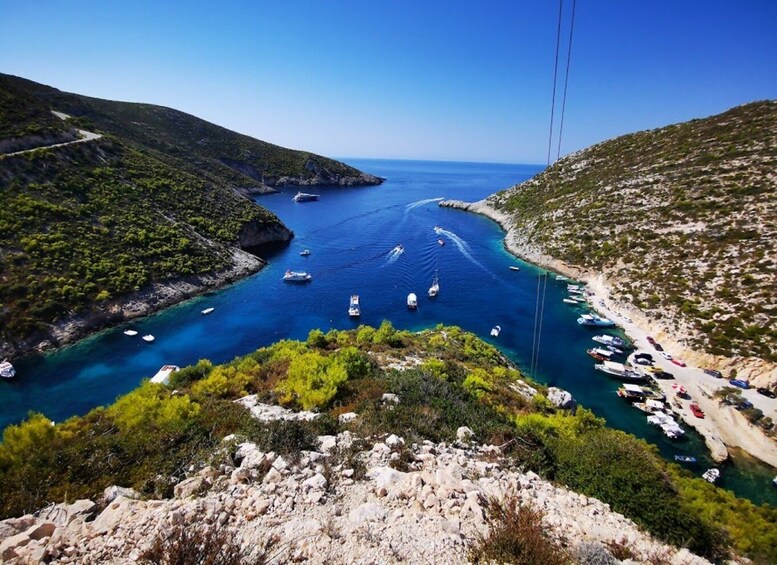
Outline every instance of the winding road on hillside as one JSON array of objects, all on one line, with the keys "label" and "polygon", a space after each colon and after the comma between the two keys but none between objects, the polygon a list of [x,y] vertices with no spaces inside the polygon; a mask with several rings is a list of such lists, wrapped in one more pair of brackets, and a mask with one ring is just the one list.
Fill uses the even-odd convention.
[{"label": "winding road on hillside", "polygon": [[[103,137],[102,134],[91,132],[85,130],[78,129],[76,130],[81,137],[80,139],[51,145],[46,145],[10,153],[0,154],[0,158],[14,156],[32,152],[41,149],[48,149],[66,146],[99,139]],[[51,111],[54,115],[63,120],[70,119],[69,115],[61,112]]]}]

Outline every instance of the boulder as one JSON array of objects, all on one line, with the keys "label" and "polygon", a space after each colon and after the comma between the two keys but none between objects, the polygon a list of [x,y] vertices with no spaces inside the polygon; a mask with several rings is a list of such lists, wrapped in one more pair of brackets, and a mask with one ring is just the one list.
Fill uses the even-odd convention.
[{"label": "boulder", "polygon": [[92,518],[96,513],[98,508],[96,503],[87,499],[79,499],[67,507],[67,523],[72,522],[75,518],[80,518],[86,521]]},{"label": "boulder", "polygon": [[29,528],[25,533],[30,539],[35,540],[40,540],[44,538],[50,537],[54,532],[56,528],[56,524],[49,522],[44,522],[35,525]]},{"label": "boulder", "polygon": [[380,504],[372,502],[365,502],[351,511],[348,516],[349,521],[353,527],[357,527],[367,522],[379,522],[384,520],[387,515],[386,509]]},{"label": "boulder", "polygon": [[548,399],[554,407],[565,409],[570,409],[574,407],[575,401],[570,393],[562,389],[555,387],[549,387],[547,395]]},{"label": "boulder", "polygon": [[18,556],[16,550],[29,544],[31,540],[29,536],[25,533],[19,533],[5,539],[0,545],[0,559],[4,560],[4,561],[12,559]]},{"label": "boulder", "polygon": [[405,443],[404,439],[395,435],[396,434],[391,434],[386,438],[385,443],[388,446],[392,448],[401,446]]},{"label": "boulder", "polygon": [[305,490],[315,490],[320,491],[325,490],[328,484],[327,479],[320,473],[318,473],[313,476],[305,480],[302,485]]},{"label": "boulder", "polygon": [[456,435],[458,441],[462,442],[466,442],[473,438],[475,434],[469,427],[463,426],[457,429]]},{"label": "boulder", "polygon": [[141,497],[139,493],[133,489],[114,485],[109,487],[104,490],[103,499],[104,504],[109,504],[119,497],[122,497],[130,499],[140,499]]},{"label": "boulder", "polygon": [[323,453],[329,453],[336,448],[337,444],[337,440],[336,436],[328,435],[321,435],[323,436],[318,436],[319,448]]},{"label": "boulder", "polygon": [[383,403],[394,404],[398,404],[400,401],[399,397],[395,394],[389,393],[384,393],[381,399]]},{"label": "boulder", "polygon": [[358,418],[358,414],[353,412],[348,412],[339,415],[338,420],[340,424],[348,423]]},{"label": "boulder", "polygon": [[36,522],[35,518],[31,515],[26,515],[16,518],[10,518],[0,522],[0,541],[4,539],[27,530],[30,527]]},{"label": "boulder", "polygon": [[206,489],[206,482],[204,478],[200,476],[195,476],[178,483],[174,488],[174,496],[177,498],[185,499],[199,494]]}]

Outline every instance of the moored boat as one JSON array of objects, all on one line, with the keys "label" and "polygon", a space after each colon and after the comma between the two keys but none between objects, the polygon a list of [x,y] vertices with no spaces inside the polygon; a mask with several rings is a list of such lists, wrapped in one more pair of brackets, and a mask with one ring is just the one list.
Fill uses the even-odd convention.
[{"label": "moored boat", "polygon": [[606,346],[614,346],[619,348],[628,347],[628,343],[623,339],[619,337],[604,334],[602,335],[593,336],[592,340],[602,344]]},{"label": "moored boat", "polygon": [[567,281],[568,279],[568,278],[562,275],[556,275],[555,280],[558,281]]},{"label": "moored boat", "polygon": [[214,307],[208,307],[210,308],[203,309],[201,312],[202,315],[208,315],[212,313],[215,309]]},{"label": "moored boat", "polygon": [[302,271],[295,271],[287,270],[283,276],[283,280],[287,282],[307,282],[312,280],[312,275],[306,272]]},{"label": "moored boat", "polygon": [[611,327],[615,325],[615,323],[607,318],[603,318],[595,314],[582,314],[577,320],[578,324],[583,326],[604,327]]},{"label": "moored boat", "polygon": [[408,309],[413,310],[417,309],[417,298],[416,294],[412,292],[408,294],[407,301],[407,305]]},{"label": "moored boat", "polygon": [[628,383],[624,383],[617,391],[618,396],[630,402],[638,402],[646,400],[646,395],[642,388],[638,385]]},{"label": "moored boat", "polygon": [[501,326],[499,325],[497,325],[491,330],[490,335],[494,337],[498,337],[501,331]]},{"label": "moored boat", "polygon": [[563,301],[565,303],[573,305],[578,305],[579,303],[578,301],[571,298],[564,298]]},{"label": "moored boat", "polygon": [[674,459],[679,462],[690,463],[694,463],[697,461],[696,457],[685,455],[676,454],[675,456],[674,454]]},{"label": "moored boat", "polygon": [[127,329],[123,331],[124,335],[131,336],[135,336],[139,333],[135,330],[129,329]]},{"label": "moored boat", "polygon": [[292,198],[294,202],[301,202],[314,201],[319,199],[320,195],[300,192]]},{"label": "moored boat", "polygon": [[629,366],[624,365],[624,364],[606,360],[599,364],[595,364],[595,369],[601,371],[625,381],[638,382],[645,380],[644,376],[636,372]]},{"label": "moored boat", "polygon": [[154,341],[155,339],[155,338],[152,334],[148,334],[143,336],[142,335],[142,339],[147,342],[150,343]]},{"label": "moored boat", "polygon": [[16,374],[15,369],[11,363],[4,359],[0,364],[0,377],[5,378],[13,378]]},{"label": "moored boat", "polygon": [[349,306],[348,313],[350,317],[360,317],[360,308],[359,295],[351,295],[350,300]]},{"label": "moored boat", "polygon": [[647,417],[647,422],[652,425],[659,427],[665,435],[671,439],[676,439],[684,435],[684,431],[671,415],[661,411],[657,411]]},{"label": "moored boat", "polygon": [[175,365],[165,365],[151,378],[151,382],[165,385],[169,384],[169,379],[172,373],[177,372],[181,368]]},{"label": "moored boat", "polygon": [[311,254],[310,250],[306,249],[304,249],[301,253],[300,251],[300,256],[308,256]]},{"label": "moored boat", "polygon": [[513,271],[518,271],[521,269],[517,266],[509,266],[509,269]]},{"label": "moored boat", "polygon": [[701,477],[712,484],[713,484],[719,479],[720,475],[720,471],[715,468],[711,468],[706,471]]},{"label": "moored boat", "polygon": [[597,348],[592,348],[587,350],[587,354],[597,360],[602,361],[609,360],[614,353],[605,349]]}]

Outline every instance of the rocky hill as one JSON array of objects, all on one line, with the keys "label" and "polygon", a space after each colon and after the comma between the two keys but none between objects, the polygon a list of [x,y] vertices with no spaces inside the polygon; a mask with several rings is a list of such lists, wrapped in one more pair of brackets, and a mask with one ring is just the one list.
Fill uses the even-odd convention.
[{"label": "rocky hill", "polygon": [[641,312],[665,332],[689,347],[723,358],[753,358],[777,362],[777,175],[777,101],[763,101],[740,106],[715,116],[619,137],[571,154],[527,182],[493,195],[484,202],[506,216],[518,239],[516,245],[528,256],[544,255],[588,274],[603,274],[615,298]]},{"label": "rocky hill", "polygon": [[15,77],[0,74],[0,358],[67,343],[101,327],[144,314],[260,269],[264,262],[254,254],[265,243],[288,241],[293,235],[277,217],[245,197],[246,192],[272,190],[266,185],[331,183],[344,185],[381,182],[346,165],[307,153],[288,150],[235,133],[168,108],[100,100],[67,93]]},{"label": "rocky hill", "polygon": [[660,458],[655,450],[630,435],[610,429],[563,391],[529,382],[498,350],[459,328],[443,327],[415,334],[397,331],[386,322],[379,328],[361,327],[353,331],[312,331],[306,342],[282,341],[218,367],[205,360],[173,374],[168,385],[147,382],[112,405],[55,425],[40,414],[5,430],[0,448],[0,555],[7,562],[88,563],[185,563],[184,555],[220,555],[218,563],[311,561],[317,563],[387,562],[612,563],[699,563],[744,554],[758,563],[774,563],[777,534],[775,509],[740,500]]}]

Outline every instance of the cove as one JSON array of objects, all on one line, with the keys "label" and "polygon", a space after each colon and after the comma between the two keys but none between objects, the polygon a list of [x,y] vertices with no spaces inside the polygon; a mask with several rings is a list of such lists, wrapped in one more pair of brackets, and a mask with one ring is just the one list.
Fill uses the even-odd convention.
[{"label": "cove", "polygon": [[[295,189],[256,198],[257,202],[276,213],[296,235],[289,246],[267,254],[269,265],[259,273],[230,286],[127,325],[105,331],[60,351],[16,361],[17,379],[0,382],[0,427],[21,421],[31,409],[58,421],[110,402],[156,372],[163,364],[189,365],[204,357],[218,364],[283,338],[304,339],[311,329],[350,329],[362,324],[378,325],[386,318],[399,328],[418,330],[441,323],[457,325],[495,344],[525,371],[530,359],[538,277],[543,271],[508,254],[502,245],[503,231],[488,218],[436,206],[441,198],[474,201],[527,179],[541,170],[540,166],[451,162],[345,159],[351,166],[388,179],[382,186],[304,189],[321,195],[317,202],[293,203]],[[569,390],[580,403],[606,419],[610,426],[630,432],[653,444],[670,460],[676,454],[694,454],[700,462],[687,468],[699,475],[712,464],[701,439],[690,429],[683,440],[671,441],[646,423],[645,415],[626,404],[614,394],[619,384],[593,369],[593,360],[585,353],[595,333],[575,323],[580,310],[563,303],[567,283],[548,281],[537,380]],[[777,504],[777,490],[770,485],[775,469],[739,456],[723,467],[719,485],[755,502]],[[314,280],[304,284],[289,284],[281,280],[286,269],[310,271]],[[348,317],[349,296],[359,293],[362,313],[358,321]],[[157,336],[151,345],[121,332],[128,327]],[[440,294],[433,300],[426,296],[436,272],[439,276]],[[418,310],[408,311],[405,301],[409,292],[418,294]],[[497,323],[503,329],[496,339],[488,334]],[[405,251],[399,255],[390,251],[400,243]],[[201,316],[201,309],[215,307],[211,315]],[[299,255],[304,248],[312,252],[307,258]]]}]

